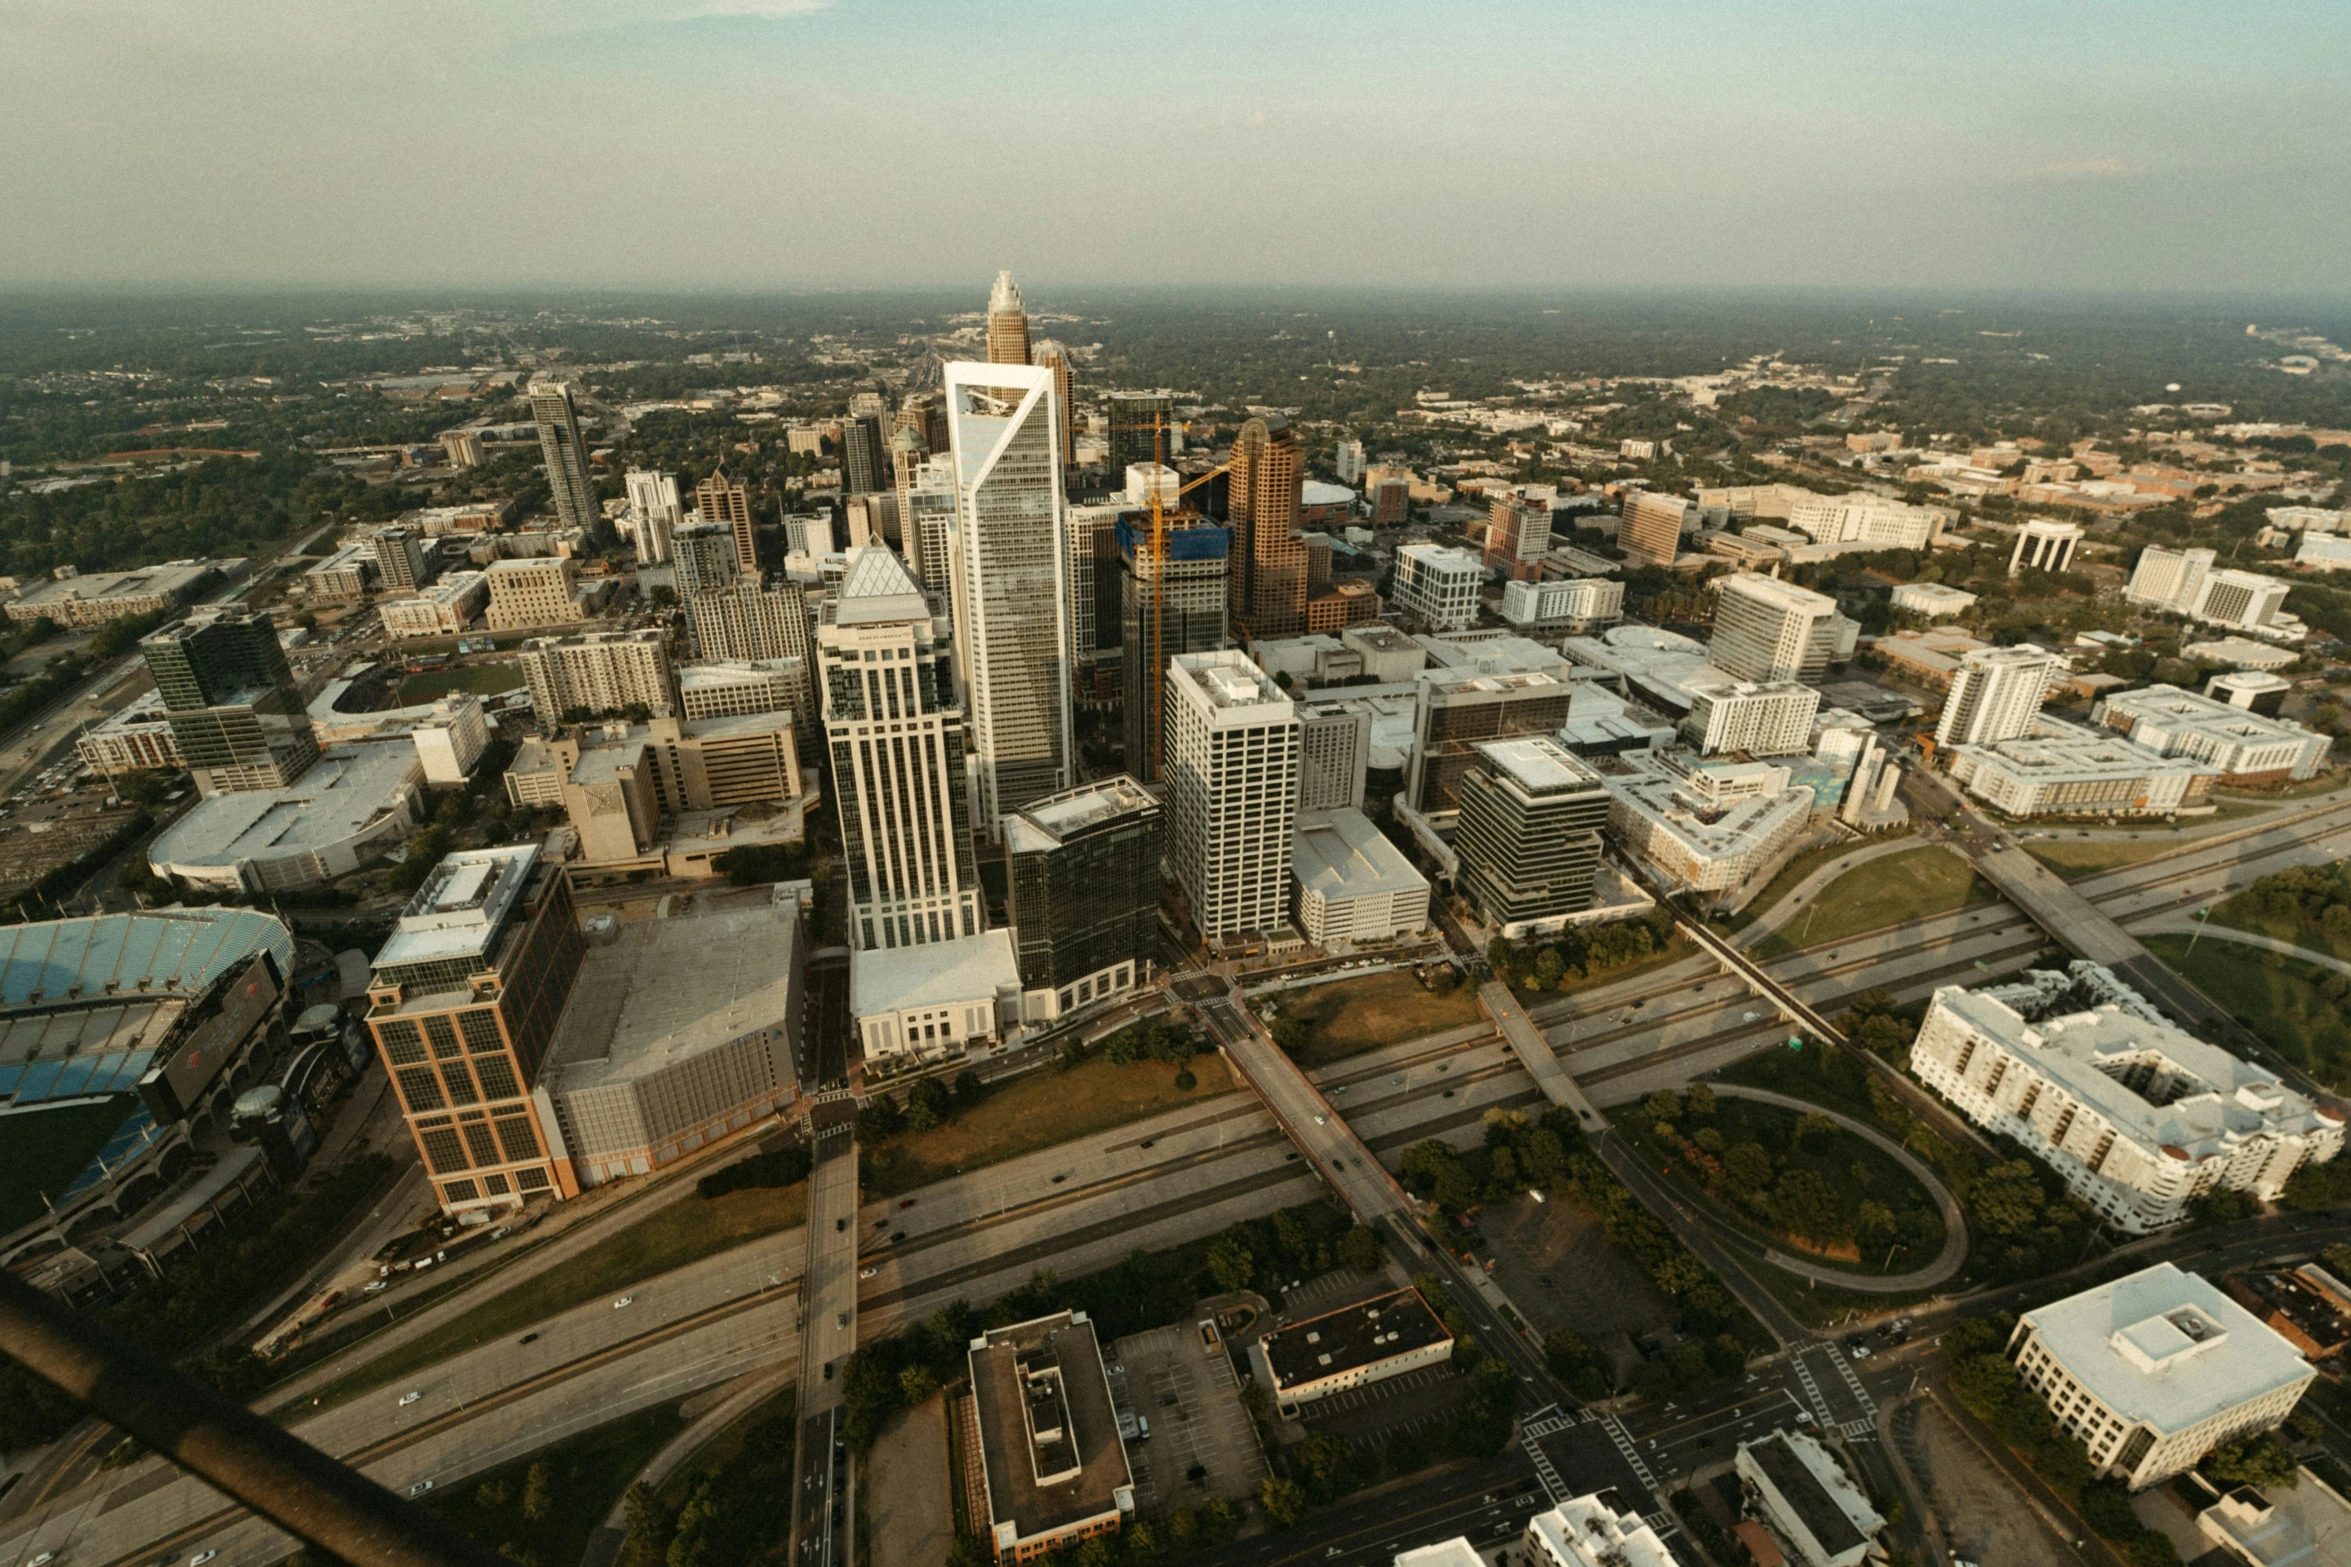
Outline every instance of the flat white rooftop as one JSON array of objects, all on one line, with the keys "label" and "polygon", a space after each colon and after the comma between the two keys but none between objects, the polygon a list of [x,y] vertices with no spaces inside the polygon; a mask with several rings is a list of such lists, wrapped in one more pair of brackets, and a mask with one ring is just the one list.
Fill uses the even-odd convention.
[{"label": "flat white rooftop", "polygon": [[459,851],[444,857],[411,900],[374,962],[378,967],[481,954],[529,880],[541,850],[536,843],[504,847]]},{"label": "flat white rooftop", "polygon": [[1536,736],[1481,743],[1477,749],[1487,761],[1521,786],[1526,793],[1537,796],[1600,787],[1600,776],[1579,758],[1548,737]]},{"label": "flat white rooftop", "polygon": [[1429,883],[1404,854],[1359,811],[1342,808],[1294,831],[1292,869],[1302,887],[1332,900],[1417,891],[1425,896]]},{"label": "flat white rooftop", "polygon": [[705,1050],[762,1029],[788,1029],[795,992],[793,954],[800,919],[796,903],[761,899],[744,906],[624,923],[610,945],[589,947],[552,1049],[562,1072],[555,1086],[567,1092],[640,1078]]},{"label": "flat white rooftop", "polygon": [[157,867],[211,867],[282,859],[333,846],[362,832],[401,804],[422,772],[414,743],[404,736],[398,739],[330,746],[299,778],[283,789],[218,794],[204,799],[156,838],[149,859]]},{"label": "flat white rooftop", "polygon": [[998,928],[971,937],[895,949],[854,952],[851,963],[851,1013],[855,1018],[995,997],[1007,987],[1017,994],[1021,983],[1010,929]]},{"label": "flat white rooftop", "polygon": [[2127,1421],[2143,1421],[2162,1432],[2174,1432],[2312,1375],[2312,1368],[2293,1345],[2203,1278],[2165,1262],[2023,1314],[2053,1357],[2094,1396]]}]

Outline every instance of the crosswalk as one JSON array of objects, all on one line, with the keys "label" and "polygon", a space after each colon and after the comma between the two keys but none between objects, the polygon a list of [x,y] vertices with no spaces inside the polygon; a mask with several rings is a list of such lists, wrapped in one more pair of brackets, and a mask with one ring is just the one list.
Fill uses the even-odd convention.
[{"label": "crosswalk", "polygon": [[[1833,1345],[1825,1345],[1798,1352],[1790,1358],[1821,1428],[1835,1430],[1848,1439],[1857,1439],[1874,1434],[1876,1407],[1846,1355]],[[1823,1395],[1806,1356],[1816,1352],[1822,1354],[1842,1378],[1861,1414],[1858,1418],[1842,1422],[1833,1421],[1828,1403]]]}]

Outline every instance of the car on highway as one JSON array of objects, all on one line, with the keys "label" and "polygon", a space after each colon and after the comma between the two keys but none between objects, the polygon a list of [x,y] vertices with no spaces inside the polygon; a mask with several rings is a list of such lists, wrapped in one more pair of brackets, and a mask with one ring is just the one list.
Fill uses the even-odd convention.
[{"label": "car on highway", "polygon": [[379,1279],[370,1282],[363,1286],[363,1293],[378,1293],[388,1289],[388,1280]]},{"label": "car on highway", "polygon": [[874,1277],[878,1274],[878,1266],[868,1266],[861,1269],[858,1275],[859,1279],[866,1279]]},{"label": "car on highway", "polygon": [[1316,1125],[1328,1125],[1328,1119],[1325,1115],[1318,1113],[1313,1117]]},{"label": "car on highway", "polygon": [[909,1197],[901,1200],[898,1206],[902,1211],[915,1205],[916,1199]]},{"label": "car on highway", "polygon": [[47,1567],[47,1565],[56,1561],[56,1553],[52,1551],[45,1551],[29,1560],[27,1567]]},{"label": "car on highway", "polygon": [[210,1562],[219,1554],[217,1550],[209,1548],[192,1556],[189,1560],[189,1567],[202,1567],[202,1564]]},{"label": "car on highway", "polygon": [[410,1486],[407,1493],[411,1497],[421,1496],[434,1488],[435,1482],[430,1478],[420,1481]]},{"label": "car on highway", "polygon": [[635,1297],[631,1294],[617,1298],[613,1303],[613,1308],[617,1310],[632,1305]]},{"label": "car on highway", "polygon": [[398,1398],[396,1407],[406,1407],[422,1399],[421,1390],[412,1390]]},{"label": "car on highway", "polygon": [[524,1334],[519,1340],[518,1344],[527,1345],[537,1340],[541,1336],[537,1330]]}]

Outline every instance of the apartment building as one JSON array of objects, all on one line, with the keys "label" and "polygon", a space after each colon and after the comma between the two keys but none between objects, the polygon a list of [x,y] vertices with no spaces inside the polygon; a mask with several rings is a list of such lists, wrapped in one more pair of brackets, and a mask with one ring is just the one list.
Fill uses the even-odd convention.
[{"label": "apartment building", "polygon": [[541,733],[551,733],[571,715],[602,716],[641,707],[647,717],[670,717],[678,711],[677,682],[662,632],[651,628],[624,632],[599,632],[530,639],[523,644],[518,660],[532,699],[535,720]]},{"label": "apartment building", "polygon": [[2219,769],[2224,785],[2242,787],[2306,779],[2314,775],[2330,749],[2331,739],[2290,720],[2265,715],[2247,706],[2165,684],[2105,696],[2093,711],[2092,720],[2127,736],[2132,742],[2165,757],[2186,757]]},{"label": "apartment building", "polygon": [[499,560],[490,564],[482,574],[488,591],[487,624],[494,631],[566,624],[582,619],[575,603],[575,564],[568,557],[541,557]]},{"label": "apartment building", "polygon": [[1682,685],[1691,703],[1678,731],[1689,744],[1707,756],[1741,753],[1761,757],[1800,755],[1810,750],[1812,725],[1820,703],[1820,691],[1795,680],[1741,681],[1719,673],[1690,679]]},{"label": "apartment building", "polygon": [[2030,644],[1973,649],[1961,657],[1934,734],[1938,746],[1991,743],[2015,739],[2032,732],[2053,680],[2065,666],[2056,654]]},{"label": "apartment building", "polygon": [[1710,661],[1736,677],[1747,681],[1820,680],[1832,662],[1849,657],[1856,644],[1859,626],[1839,613],[1835,599],[1772,577],[1742,571],[1719,579]]}]

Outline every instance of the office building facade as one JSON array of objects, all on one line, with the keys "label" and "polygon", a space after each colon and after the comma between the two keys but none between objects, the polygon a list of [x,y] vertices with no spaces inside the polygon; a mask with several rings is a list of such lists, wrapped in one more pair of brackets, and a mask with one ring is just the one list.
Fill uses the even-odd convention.
[{"label": "office building facade", "polygon": [[1755,572],[1738,572],[1722,578],[1717,585],[1717,604],[1709,657],[1714,664],[1741,680],[1761,682],[1798,679],[1816,681],[1825,675],[1831,663],[1852,653],[1859,626],[1839,614],[1835,599]]},{"label": "office building facade", "polygon": [[755,531],[748,489],[742,482],[728,478],[723,468],[697,485],[695,493],[696,509],[705,523],[721,524],[728,529],[740,572],[756,574],[758,568]]},{"label": "office building facade", "polygon": [[434,575],[434,565],[422,537],[410,529],[395,526],[378,529],[372,540],[374,563],[383,591],[390,593],[415,593],[429,585]]},{"label": "office building facade", "polygon": [[1636,565],[1671,567],[1679,557],[1681,541],[1692,509],[1690,501],[1680,497],[1636,491],[1627,493],[1619,518],[1618,543],[1625,556]]},{"label": "office building facade", "polygon": [[156,683],[181,760],[204,795],[285,789],[318,759],[319,743],[268,612],[231,610],[197,616],[142,639],[139,649]]},{"label": "office building facade", "polygon": [[577,416],[576,387],[568,381],[537,381],[530,385],[528,396],[542,451],[543,463],[554,512],[564,527],[588,531],[601,518],[601,509],[588,468],[587,452]]},{"label": "office building facade", "polygon": [[491,630],[508,630],[573,623],[581,618],[575,599],[575,567],[569,558],[551,556],[496,560],[482,572],[488,598],[485,620]]},{"label": "office building facade", "polygon": [[1165,392],[1110,392],[1104,399],[1106,414],[1107,465],[1112,475],[1123,474],[1131,467],[1165,462],[1174,449],[1172,428],[1173,398]]},{"label": "office building facade", "polygon": [[1589,765],[1549,738],[1529,737],[1479,744],[1474,761],[1461,776],[1454,848],[1460,860],[1459,886],[1487,921],[1505,930],[1534,928],[1589,909],[1611,803],[1608,791]]},{"label": "office building facade", "polygon": [[1164,516],[1164,559],[1154,552],[1148,515],[1127,514],[1115,525],[1120,587],[1120,641],[1126,771],[1144,783],[1158,783],[1164,759],[1164,703],[1152,695],[1163,691],[1166,660],[1182,654],[1215,650],[1226,642],[1231,531],[1191,514]]},{"label": "office building facade", "polygon": [[684,511],[675,474],[647,470],[629,470],[624,476],[625,530],[640,565],[670,561],[674,534],[684,522]]},{"label": "office building facade", "polygon": [[1009,270],[1002,270],[991,291],[986,324],[987,359],[990,364],[1030,366],[1031,360],[1028,320],[1021,294]]},{"label": "office building facade", "polygon": [[1994,743],[2031,734],[2054,676],[2063,666],[2057,655],[2028,643],[2014,646],[1971,650],[1962,656],[1935,731],[1937,745]]},{"label": "office building facade", "polygon": [[1233,532],[1235,573],[1227,579],[1235,618],[1256,639],[1292,637],[1305,632],[1309,568],[1306,547],[1295,537],[1304,465],[1296,432],[1282,416],[1272,415],[1244,422],[1231,449],[1227,491],[1228,519]]},{"label": "office building facade", "polygon": [[1423,543],[1402,545],[1396,552],[1393,595],[1396,608],[1436,633],[1472,628],[1479,618],[1484,569],[1479,559],[1462,550]]},{"label": "office building facade", "polygon": [[1200,939],[1215,945],[1249,932],[1272,932],[1287,925],[1300,735],[1295,706],[1244,654],[1227,650],[1175,656],[1168,661],[1165,689],[1165,786],[1169,866],[1187,897]]},{"label": "office building facade", "polygon": [[1008,907],[1023,988],[1031,1000],[1028,1016],[1049,1018],[1130,990],[1148,979],[1159,945],[1163,824],[1161,803],[1131,777],[1119,776],[1036,801],[1007,819]]},{"label": "office building facade", "polygon": [[1541,578],[1544,559],[1551,547],[1552,515],[1549,493],[1528,494],[1520,490],[1498,494],[1491,500],[1484,563],[1489,570],[1499,570],[1513,581],[1535,581]]}]

